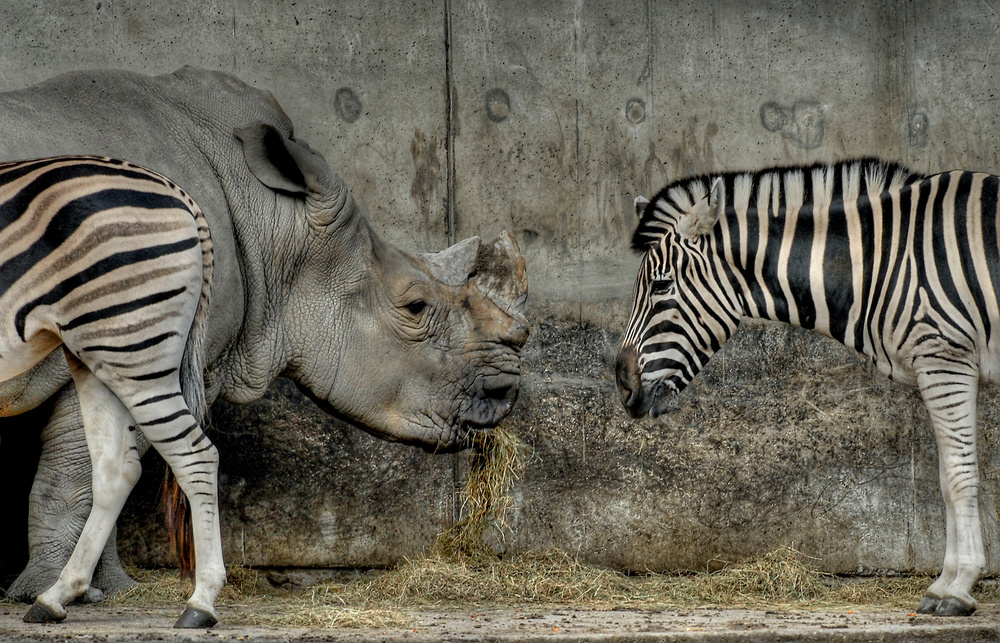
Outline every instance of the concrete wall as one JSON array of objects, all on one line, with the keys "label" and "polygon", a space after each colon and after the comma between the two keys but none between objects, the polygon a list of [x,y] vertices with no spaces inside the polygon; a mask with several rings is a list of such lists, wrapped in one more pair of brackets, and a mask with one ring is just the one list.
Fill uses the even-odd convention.
[{"label": "concrete wall", "polygon": [[[698,568],[787,544],[818,558],[829,571],[937,569],[943,554],[944,526],[932,437],[917,394],[883,380],[845,348],[801,330],[749,322],[685,394],[681,412],[658,421],[630,421],[618,405],[611,370],[638,260],[626,249],[634,218],[630,201],[686,174],[872,155],[898,159],[921,171],[960,167],[999,171],[998,11],[983,2],[667,1],[337,0],[131,2],[48,0],[0,6],[0,90],[20,88],[69,69],[112,66],[162,74],[186,63],[222,69],[273,92],[297,125],[297,133],[323,152],[369,206],[378,231],[414,250],[437,249],[468,235],[512,230],[528,257],[534,332],[525,353],[525,390],[509,424],[533,449],[528,472],[518,488],[511,550],[558,546],[597,562],[630,569]],[[384,565],[418,553],[457,516],[464,458],[430,456],[347,429],[313,408],[285,381],[250,407],[215,406],[216,440],[223,452],[223,516],[227,557],[255,565]],[[123,555],[141,564],[170,560],[150,509],[156,473],[136,493],[121,524]],[[982,407],[985,517],[991,570],[1000,570],[996,510],[999,408],[990,390]]]}]

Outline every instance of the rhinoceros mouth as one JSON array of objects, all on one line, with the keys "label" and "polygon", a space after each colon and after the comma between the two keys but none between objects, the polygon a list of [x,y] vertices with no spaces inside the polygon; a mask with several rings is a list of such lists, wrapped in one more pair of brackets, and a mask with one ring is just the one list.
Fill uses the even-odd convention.
[{"label": "rhinoceros mouth", "polygon": [[463,426],[472,429],[485,429],[494,427],[510,412],[517,400],[519,394],[520,380],[520,373],[511,371],[482,377],[477,379],[469,408],[462,414],[461,421]]},{"label": "rhinoceros mouth", "polygon": [[298,388],[318,406],[332,416],[381,439],[415,446],[429,453],[442,454],[455,453],[472,447],[477,435],[488,433],[509,414],[518,398],[521,376],[519,370],[512,369],[477,377],[470,388],[464,410],[453,415],[450,423],[440,416],[423,416],[423,420],[418,419],[405,432],[381,430],[367,424],[362,420],[345,414],[305,386],[299,384]]}]

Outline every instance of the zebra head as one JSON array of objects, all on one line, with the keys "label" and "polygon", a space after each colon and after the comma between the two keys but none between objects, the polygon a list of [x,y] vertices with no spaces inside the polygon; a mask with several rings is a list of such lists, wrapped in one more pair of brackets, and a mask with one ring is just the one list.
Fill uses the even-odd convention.
[{"label": "zebra head", "polygon": [[634,203],[640,220],[633,237],[633,248],[643,256],[633,293],[633,308],[617,359],[617,382],[621,401],[633,417],[657,416],[676,407],[678,394],[687,386],[708,360],[735,331],[742,315],[741,298],[728,279],[717,248],[716,224],[726,208],[725,183],[717,177],[708,188],[708,179],[685,180],[668,186],[651,202],[639,196]]}]

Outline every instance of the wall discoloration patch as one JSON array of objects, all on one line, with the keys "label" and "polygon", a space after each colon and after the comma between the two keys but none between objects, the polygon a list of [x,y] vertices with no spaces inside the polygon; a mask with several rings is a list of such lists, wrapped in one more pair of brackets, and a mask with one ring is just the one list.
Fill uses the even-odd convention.
[{"label": "wall discoloration patch", "polygon": [[411,154],[415,170],[411,186],[410,195],[417,206],[426,231],[431,231],[439,229],[439,224],[431,221],[432,200],[437,193],[439,184],[438,178],[442,168],[437,154],[438,142],[434,137],[426,136],[420,129],[416,129],[411,144]]}]

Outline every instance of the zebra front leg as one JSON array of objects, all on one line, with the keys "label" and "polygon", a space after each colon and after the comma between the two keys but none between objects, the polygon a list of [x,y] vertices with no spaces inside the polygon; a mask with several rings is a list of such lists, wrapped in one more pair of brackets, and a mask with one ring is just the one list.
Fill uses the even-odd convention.
[{"label": "zebra front leg", "polygon": [[133,418],[122,403],[94,374],[67,351],[66,355],[78,393],[87,445],[91,460],[93,502],[91,510],[73,552],[54,585],[39,595],[23,619],[27,622],[51,622],[64,620],[66,614],[65,605],[88,591],[93,573],[128,495],[139,478],[141,467],[132,428]]},{"label": "zebra front leg", "polygon": [[175,627],[186,628],[211,627],[219,621],[214,606],[216,597],[225,583],[226,575],[223,559],[218,508],[218,452],[193,416],[185,403],[178,386],[174,391],[147,391],[145,399],[137,399],[130,407],[133,414],[152,446],[163,456],[186,496],[191,510],[195,553],[195,589]]},{"label": "zebra front leg", "polygon": [[985,572],[985,559],[978,505],[979,475],[977,456],[977,410],[978,372],[969,372],[952,362],[918,374],[918,385],[931,418],[938,450],[940,481],[946,509],[946,551],[941,575],[929,588],[917,611],[940,616],[963,616],[972,614],[979,607],[971,594],[974,585]]},{"label": "zebra front leg", "polygon": [[[32,604],[39,594],[53,585],[68,561],[90,512],[92,495],[91,463],[75,388],[71,381],[56,393],[54,406],[41,435],[42,450],[29,499],[28,530],[29,559],[26,567],[7,591],[9,598]],[[90,589],[77,601],[94,602],[125,589],[136,582],[127,576],[118,557],[113,529],[92,577]],[[134,432],[140,457],[148,446],[140,432]]]}]

